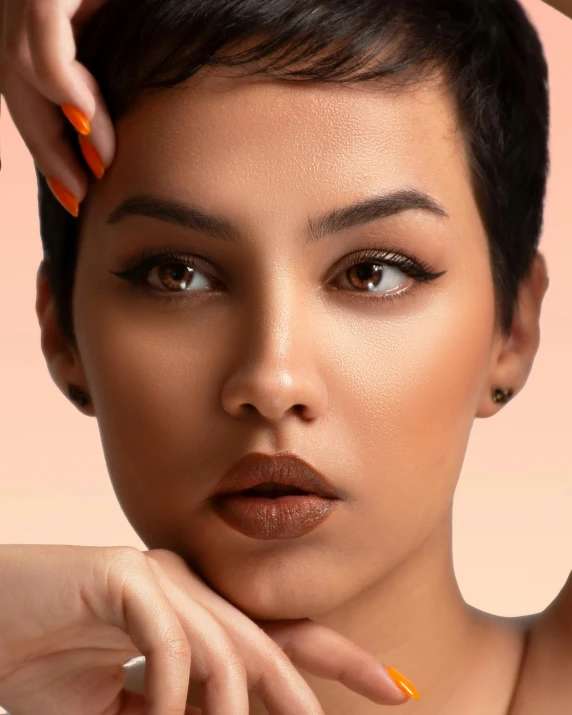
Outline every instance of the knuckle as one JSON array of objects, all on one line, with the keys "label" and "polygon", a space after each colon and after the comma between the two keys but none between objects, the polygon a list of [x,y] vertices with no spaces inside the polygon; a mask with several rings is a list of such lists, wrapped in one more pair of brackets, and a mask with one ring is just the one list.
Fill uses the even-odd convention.
[{"label": "knuckle", "polygon": [[166,549],[156,549],[144,552],[140,552],[147,565],[156,576],[163,573],[176,570],[186,566],[184,560],[177,554]]},{"label": "knuckle", "polygon": [[221,659],[224,663],[227,670],[231,670],[238,673],[242,677],[246,677],[246,666],[239,652],[230,641],[222,653]]},{"label": "knuckle", "polygon": [[115,554],[116,558],[123,559],[130,561],[135,561],[139,562],[143,561],[142,556],[142,552],[135,547],[127,546],[118,546],[116,547],[110,547]]},{"label": "knuckle", "polygon": [[125,546],[109,547],[108,563],[111,570],[121,575],[125,581],[133,571],[140,572],[142,567],[144,568],[147,566],[146,561],[140,551],[134,547]]},{"label": "knuckle", "polygon": [[278,677],[290,668],[293,667],[291,662],[286,654],[281,647],[268,638],[265,638],[258,642],[254,650],[257,656],[256,670],[259,684],[263,683],[270,675],[272,680]]},{"label": "knuckle", "polygon": [[195,597],[200,593],[208,589],[210,597],[215,597],[214,592],[206,586],[202,580],[182,556],[172,551],[165,549],[156,549],[151,551],[142,552],[147,563],[155,575],[166,576],[173,582],[182,585],[188,595]]},{"label": "knuckle", "polygon": [[214,618],[210,624],[210,632],[215,636],[210,642],[209,651],[209,659],[221,669],[225,673],[231,672],[241,678],[246,678],[247,670],[241,651],[222,624]]},{"label": "knuckle", "polygon": [[35,62],[33,65],[33,70],[36,77],[43,83],[52,83],[56,78],[56,73],[53,68],[49,61],[46,60],[41,62]]},{"label": "knuckle", "polygon": [[143,552],[146,558],[154,561],[159,564],[166,563],[180,564],[185,563],[183,559],[179,555],[174,552],[164,548],[158,548]]},{"label": "knuckle", "polygon": [[168,656],[174,663],[182,659],[190,659],[192,650],[190,644],[182,629],[176,629],[176,631],[169,635],[166,639],[166,647],[168,652]]}]

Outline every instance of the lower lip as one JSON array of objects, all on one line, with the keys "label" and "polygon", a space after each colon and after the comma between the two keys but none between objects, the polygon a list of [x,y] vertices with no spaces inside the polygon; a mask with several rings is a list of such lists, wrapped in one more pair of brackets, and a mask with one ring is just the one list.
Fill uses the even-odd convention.
[{"label": "lower lip", "polygon": [[317,495],[288,495],[276,498],[261,497],[244,494],[231,494],[233,495],[215,497],[214,509],[227,524],[244,535],[261,540],[297,538],[309,533],[325,520],[339,503],[339,499],[324,498]]}]

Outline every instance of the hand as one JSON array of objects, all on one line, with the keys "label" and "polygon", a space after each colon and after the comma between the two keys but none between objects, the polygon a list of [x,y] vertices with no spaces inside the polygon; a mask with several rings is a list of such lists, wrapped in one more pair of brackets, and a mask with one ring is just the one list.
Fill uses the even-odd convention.
[{"label": "hand", "polygon": [[[271,715],[324,715],[320,704],[295,664],[322,678],[336,680],[378,704],[399,705],[410,699],[394,685],[384,667],[372,656],[342,636],[307,619],[296,621],[264,621],[257,624],[206,585],[176,553],[161,549],[142,552],[134,548],[43,545],[0,545],[0,704],[15,715],[162,715],[180,715],[201,712],[184,705],[202,705],[210,715],[249,715],[249,689],[258,695]],[[124,690],[125,663],[142,654],[146,659],[145,694]]]},{"label": "hand", "polygon": [[[38,168],[49,180],[49,184],[57,197],[72,214],[77,215],[77,204],[83,200],[87,191],[87,171],[77,159],[63,131],[71,117],[78,132],[80,147],[93,173],[100,178],[103,170],[111,164],[115,153],[115,131],[95,79],[87,69],[76,60],[75,32],[79,32],[96,10],[105,4],[106,0],[0,0],[0,92],[4,97],[11,115]],[[73,195],[64,198],[51,178],[63,185]],[[77,115],[74,108],[84,114],[87,124]]]}]

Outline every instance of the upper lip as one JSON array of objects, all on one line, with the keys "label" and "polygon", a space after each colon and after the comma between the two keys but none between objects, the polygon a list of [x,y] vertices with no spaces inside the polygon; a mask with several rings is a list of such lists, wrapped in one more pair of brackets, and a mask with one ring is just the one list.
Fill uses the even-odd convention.
[{"label": "upper lip", "polygon": [[289,485],[307,492],[328,498],[336,499],[341,497],[340,493],[326,480],[324,476],[297,455],[289,452],[272,455],[258,452],[251,452],[243,457],[228,470],[219,483],[215,496],[220,496],[240,492],[265,482],[271,482]]}]

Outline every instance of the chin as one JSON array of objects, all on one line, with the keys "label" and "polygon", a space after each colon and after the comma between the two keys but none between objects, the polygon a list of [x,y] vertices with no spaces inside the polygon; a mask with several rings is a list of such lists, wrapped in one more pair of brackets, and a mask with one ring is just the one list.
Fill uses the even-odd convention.
[{"label": "chin", "polygon": [[307,618],[312,618],[314,614],[314,610],[301,593],[298,602],[294,604],[282,598],[278,595],[274,598],[269,600],[250,599],[242,597],[238,599],[227,598],[231,603],[253,621],[263,620],[267,621],[286,620],[295,620]]},{"label": "chin", "polygon": [[236,573],[231,574],[219,572],[214,580],[209,583],[211,588],[252,620],[285,620],[311,618],[326,614],[338,608],[346,601],[347,595],[340,590],[338,594],[335,588],[330,588],[317,573],[314,578],[295,578],[293,572],[284,576],[284,572],[280,575],[261,571],[257,576],[244,572],[242,576]]}]

